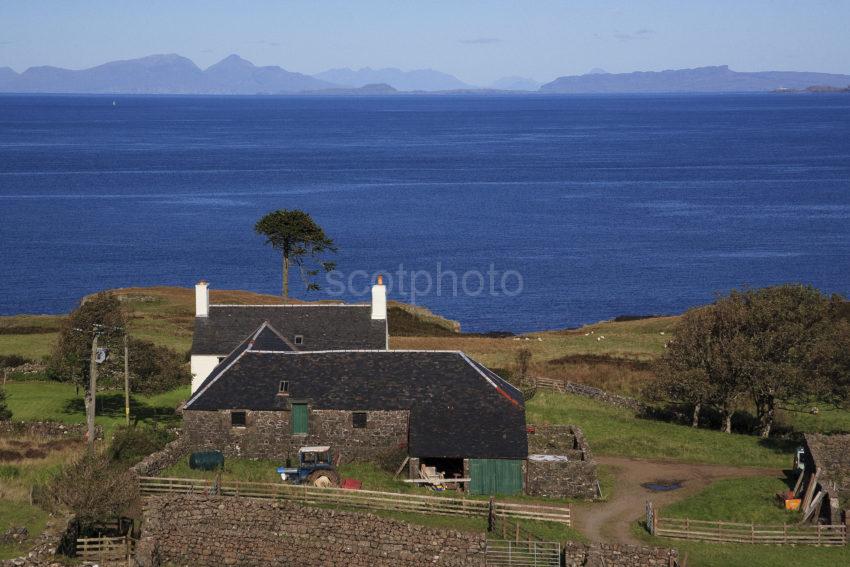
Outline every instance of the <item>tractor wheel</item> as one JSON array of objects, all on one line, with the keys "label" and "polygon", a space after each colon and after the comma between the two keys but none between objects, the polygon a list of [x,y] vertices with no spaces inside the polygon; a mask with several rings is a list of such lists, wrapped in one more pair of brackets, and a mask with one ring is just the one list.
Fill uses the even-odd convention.
[{"label": "tractor wheel", "polygon": [[307,479],[308,484],[314,486],[323,488],[339,486],[340,482],[339,476],[335,471],[329,470],[316,470],[309,475]]}]

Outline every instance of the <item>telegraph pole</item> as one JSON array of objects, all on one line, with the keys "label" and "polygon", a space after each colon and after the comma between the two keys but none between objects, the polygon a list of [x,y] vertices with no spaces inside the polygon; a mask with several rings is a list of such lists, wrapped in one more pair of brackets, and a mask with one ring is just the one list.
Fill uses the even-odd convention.
[{"label": "telegraph pole", "polygon": [[93,334],[91,351],[90,366],[90,372],[89,391],[86,395],[89,401],[87,409],[87,432],[89,448],[93,448],[95,436],[95,407],[96,399],[97,367],[98,333],[96,330]]},{"label": "telegraph pole", "polygon": [[125,331],[124,338],[124,380],[125,402],[125,422],[129,427],[130,421],[130,405],[129,382],[129,358],[128,335]]}]

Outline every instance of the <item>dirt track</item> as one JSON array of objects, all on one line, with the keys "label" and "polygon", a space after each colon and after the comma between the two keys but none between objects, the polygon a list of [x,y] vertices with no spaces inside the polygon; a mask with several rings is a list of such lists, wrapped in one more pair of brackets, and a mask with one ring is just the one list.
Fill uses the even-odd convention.
[{"label": "dirt track", "polygon": [[[651,499],[656,507],[662,507],[698,492],[717,479],[775,475],[782,476],[781,469],[765,469],[709,465],[662,462],[615,457],[596,457],[597,462],[612,468],[616,477],[614,493],[607,502],[582,505],[575,511],[575,527],[592,541],[640,544],[631,532],[631,524],[645,515],[645,502]],[[684,482],[681,489],[665,492],[652,492],[639,485],[658,480],[674,480]]]}]

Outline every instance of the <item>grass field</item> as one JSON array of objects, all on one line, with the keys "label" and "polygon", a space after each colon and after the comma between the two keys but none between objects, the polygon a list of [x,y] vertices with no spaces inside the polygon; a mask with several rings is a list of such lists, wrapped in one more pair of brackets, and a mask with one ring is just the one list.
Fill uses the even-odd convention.
[{"label": "grass field", "polygon": [[[16,381],[6,384],[7,402],[15,421],[48,420],[70,423],[82,423],[86,420],[82,395],[77,395],[74,385],[47,381],[36,381],[20,382]],[[179,425],[179,416],[176,415],[175,410],[180,401],[188,398],[189,386],[153,396],[131,396],[131,420],[146,423],[157,423],[161,425]],[[102,426],[107,433],[111,432],[115,427],[124,423],[124,399],[123,392],[102,392],[98,395],[96,423]]]},{"label": "grass field", "polygon": [[654,459],[676,460],[689,462],[777,468],[789,466],[796,443],[777,440],[763,440],[754,436],[722,433],[718,431],[692,428],[660,421],[636,418],[632,411],[607,405],[582,397],[539,391],[527,404],[527,418],[530,423],[575,424],[582,428],[594,453],[599,454]]},{"label": "grass field", "polygon": [[850,546],[839,547],[791,546],[704,543],[653,537],[648,534],[642,525],[634,524],[633,534],[647,545],[679,549],[680,557],[687,559],[686,567],[836,567],[850,565]]},{"label": "grass field", "polygon": [[664,508],[660,512],[660,516],[706,520],[721,520],[733,522],[780,525],[784,523],[792,524],[799,521],[801,514],[784,510],[777,505],[774,495],[789,490],[786,478],[770,477],[755,477],[751,478],[717,480],[703,491]]}]

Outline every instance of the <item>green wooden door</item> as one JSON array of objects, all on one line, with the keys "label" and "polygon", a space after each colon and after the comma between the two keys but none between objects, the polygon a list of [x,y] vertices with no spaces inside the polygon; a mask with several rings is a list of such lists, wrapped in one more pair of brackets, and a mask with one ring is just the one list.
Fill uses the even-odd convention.
[{"label": "green wooden door", "polygon": [[521,493],[523,488],[522,467],[522,460],[494,459],[470,459],[470,493],[475,494],[505,494],[509,495]]},{"label": "green wooden door", "polygon": [[292,407],[291,423],[292,427],[292,434],[308,434],[308,409],[307,404],[299,403],[294,403]]}]

